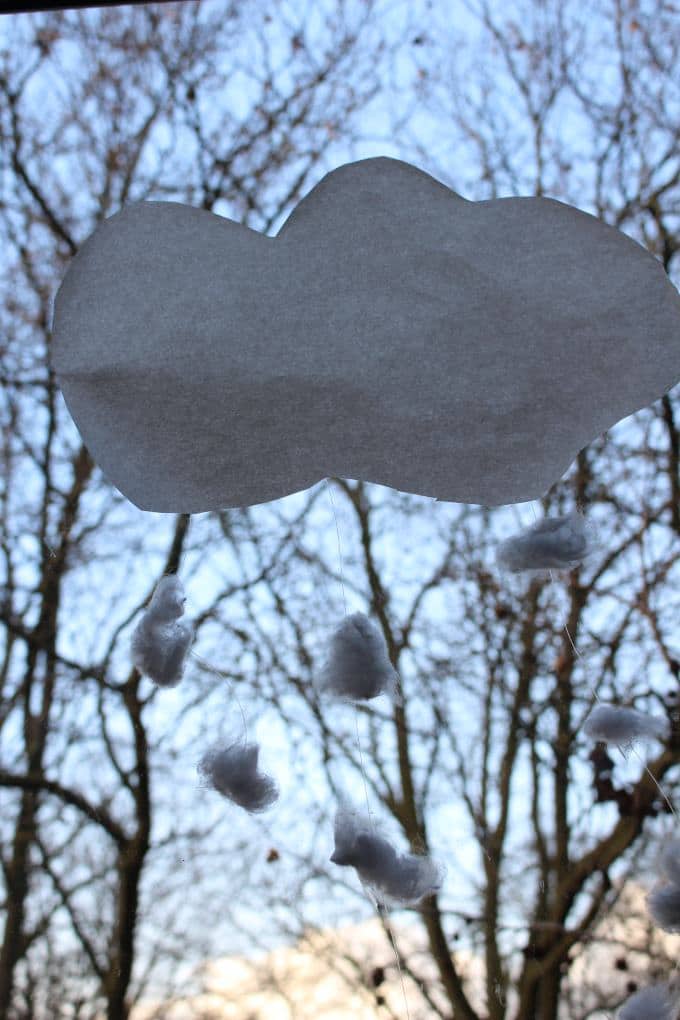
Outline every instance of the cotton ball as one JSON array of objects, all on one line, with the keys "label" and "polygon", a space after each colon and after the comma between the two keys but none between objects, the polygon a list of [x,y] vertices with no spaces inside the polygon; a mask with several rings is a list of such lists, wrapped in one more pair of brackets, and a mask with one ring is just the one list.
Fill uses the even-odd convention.
[{"label": "cotton ball", "polygon": [[618,1011],[617,1020],[675,1020],[677,1007],[673,1003],[669,988],[665,985],[655,985],[642,989],[630,997]]},{"label": "cotton ball", "polygon": [[174,574],[162,578],[156,588],[149,604],[133,634],[131,648],[132,662],[142,674],[148,676],[159,686],[170,688],[178,685],[182,678],[185,663],[193,637],[193,628],[190,622],[181,620],[186,600],[182,583]]},{"label": "cotton ball", "polygon": [[667,884],[651,892],[647,898],[647,907],[654,923],[666,931],[676,933],[680,932],[680,886],[673,884]]},{"label": "cotton ball", "polygon": [[159,582],[153,594],[147,610],[147,615],[157,622],[167,623],[177,619],[183,615],[186,599],[182,583],[177,575],[166,575]]},{"label": "cotton ball", "polygon": [[398,853],[386,839],[376,833],[352,811],[344,808],[337,812],[335,822],[335,849],[330,860],[338,865],[354,867],[363,883],[372,889],[378,897],[392,903],[404,905],[412,905],[437,892],[442,885],[443,870],[428,857],[407,853]]},{"label": "cotton ball", "polygon": [[597,704],[586,720],[584,726],[584,734],[592,740],[620,745],[629,745],[637,739],[655,739],[664,740],[668,735],[668,723],[666,719],[645,714],[634,709],[611,705]]},{"label": "cotton ball", "polygon": [[674,839],[668,845],[664,851],[661,858],[661,865],[664,872],[670,881],[680,887],[680,840]]},{"label": "cotton ball", "polygon": [[261,812],[270,807],[278,798],[278,788],[274,778],[258,770],[259,744],[239,742],[225,749],[215,749],[208,752],[199,763],[198,771],[214,789],[251,813]]},{"label": "cotton ball", "polygon": [[346,618],[339,626],[332,637],[329,656],[322,673],[320,685],[323,692],[334,697],[350,701],[366,701],[385,693],[396,696],[398,675],[389,661],[386,643],[381,630],[365,614],[357,613]]},{"label": "cotton ball", "polygon": [[343,806],[336,813],[334,827],[334,838],[335,844],[334,851],[330,859],[334,863],[343,866],[355,866],[353,853],[356,840],[358,835],[365,831],[370,831],[365,824],[359,817],[357,813]]},{"label": "cotton ball", "polygon": [[571,569],[590,556],[596,547],[595,531],[579,513],[564,516],[542,519],[529,528],[509,538],[499,545],[496,556],[500,566],[512,572]]}]

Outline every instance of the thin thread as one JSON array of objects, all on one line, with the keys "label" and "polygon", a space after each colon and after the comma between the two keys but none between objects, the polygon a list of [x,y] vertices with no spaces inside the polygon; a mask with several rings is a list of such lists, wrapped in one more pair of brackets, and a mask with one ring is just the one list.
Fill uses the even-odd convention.
[{"label": "thin thread", "polygon": [[[636,748],[631,745],[630,749],[665,801],[677,823],[678,817],[671,801],[660,784],[656,776],[651,774],[645,763],[638,753]],[[577,659],[583,659],[583,657],[575,645],[566,622],[565,625],[565,633],[566,633],[573,652]],[[595,701],[602,705],[601,701],[594,687],[587,683],[590,688],[590,693]],[[625,762],[628,760],[625,749],[618,743],[617,746]],[[552,583],[556,582],[552,570],[547,570],[550,574]],[[531,507],[535,518],[536,512],[533,503]]]},{"label": "thin thread", "polygon": [[[674,819],[677,825],[678,817],[670,800],[656,779],[652,774],[647,766],[642,760],[634,746],[630,748],[642,764],[645,771],[654,784],[664,800],[670,809]],[[645,504],[648,508],[651,502],[650,498],[653,482],[653,473],[650,473],[647,484],[645,498]],[[678,960],[672,970],[667,984],[668,988],[680,968],[680,960]],[[640,554],[643,576],[645,573],[645,567],[644,548],[641,535],[640,548]],[[643,518],[646,525],[649,520],[647,510],[645,510]],[[649,446],[649,434],[650,422],[645,440],[646,445]]]},{"label": "thin thread", "polygon": [[[654,784],[663,799],[669,808],[676,822],[678,821],[678,817],[671,801],[633,745],[631,745],[631,750],[642,766],[644,771]],[[564,625],[564,631],[576,658],[582,661],[583,657],[577,648],[567,626],[566,622]],[[586,676],[586,682],[595,701],[601,704],[602,702],[595,688]],[[627,761],[627,757],[625,749],[620,745],[616,745],[624,760]],[[551,584],[554,584],[553,570],[549,569],[549,573]],[[532,503],[532,510],[535,520],[538,520],[534,506]],[[608,1011],[604,1011],[610,1020],[613,1020],[612,1016]],[[680,969],[680,961],[675,966],[674,970]]]},{"label": "thin thread", "polygon": [[645,771],[654,784],[669,808],[676,822],[678,821],[678,817],[672,803],[656,779],[638,753],[635,747],[631,747],[631,751],[641,763]]},{"label": "thin thread", "polygon": [[[635,747],[631,744],[630,749],[632,753],[638,760],[647,775],[652,781],[668,807],[677,823],[678,817],[671,801],[640,755]],[[575,646],[568,629],[568,627],[565,623],[564,629],[575,655],[582,660],[582,656]],[[591,693],[593,697],[598,703],[602,703],[594,687],[591,687]],[[616,745],[625,761],[627,759],[626,750],[620,745]]]},{"label": "thin thread", "polygon": [[[344,580],[343,554],[338,519],[333,498],[332,487],[328,478],[326,484],[334,519],[337,541],[340,583],[342,591],[344,616],[347,617],[347,605]],[[356,745],[358,750],[360,766],[369,821],[373,825],[368,792],[367,779],[364,764],[362,748],[360,739],[358,706],[355,708]]]},{"label": "thin thread", "polygon": [[[577,659],[582,660],[582,656],[576,647],[568,628],[568,624],[566,622],[563,628],[573,652]],[[595,689],[586,678],[586,682],[590,688],[591,694],[596,701],[600,703],[600,699]],[[548,571],[551,584],[555,584],[555,580],[551,567]],[[614,1020],[613,1015],[607,1010],[603,1010],[608,1020]],[[538,519],[534,506],[532,502],[532,511],[536,522]],[[619,749],[622,753],[625,760],[625,755],[622,748],[619,745]]]},{"label": "thin thread", "polygon": [[338,520],[333,497],[332,487],[329,479],[326,479],[326,483],[331,505],[335,526],[338,549],[339,568],[340,580],[343,602],[344,615],[347,616],[347,604],[344,580],[343,557],[339,526]]},{"label": "thin thread", "polygon": [[[326,483],[334,519],[338,550],[339,573],[343,599],[344,616],[347,617],[347,604],[344,583],[343,554],[338,519],[333,498],[332,488],[329,479],[326,479]],[[362,748],[360,739],[359,722],[359,716],[358,707],[355,707],[356,744],[358,750],[360,766],[369,821],[372,827],[373,823],[370,807],[366,774],[364,764]]]},{"label": "thin thread", "polygon": [[386,908],[376,899],[376,907],[379,915],[382,919],[390,941],[394,954],[398,972],[402,994],[406,1011],[407,1020],[410,1020],[410,1013],[406,991],[404,977],[392,927],[389,920],[389,913]]},{"label": "thin thread", "polygon": [[190,652],[190,656],[206,671],[227,681],[232,695],[238,706],[242,719],[244,735],[244,741],[248,742],[248,728],[246,716],[242,705],[235,690],[233,682],[229,675],[211,664],[194,652]]},{"label": "thin thread", "polygon": [[[400,960],[393,931],[390,922],[387,907],[381,904],[377,897],[373,895],[375,906],[387,932],[393,951],[399,976],[407,1020],[411,1020],[410,1012]],[[339,573],[343,602],[343,608],[344,616],[347,617],[347,603],[344,580],[343,556],[339,525],[330,480],[325,479],[334,519],[338,549]],[[358,707],[355,707],[356,742],[358,751],[360,768],[366,803],[369,825],[374,832],[376,831],[374,820],[371,812],[367,780],[360,737]]]},{"label": "thin thread", "polygon": [[[678,817],[672,803],[669,798],[647,766],[635,747],[631,744],[630,751],[636,757],[666,803],[676,821]],[[582,655],[576,648],[569,632],[567,625],[565,624],[564,629],[575,655],[582,660]],[[593,697],[598,703],[603,704],[594,687],[591,687],[591,693]],[[617,748],[625,760],[627,760],[626,749],[621,745],[616,744]]]},{"label": "thin thread", "polygon": [[355,708],[356,743],[358,749],[360,765],[362,776],[365,797],[368,817],[371,825],[373,828],[373,820],[370,807],[366,775],[364,765],[362,748],[360,739],[359,724],[359,717],[358,708]]}]

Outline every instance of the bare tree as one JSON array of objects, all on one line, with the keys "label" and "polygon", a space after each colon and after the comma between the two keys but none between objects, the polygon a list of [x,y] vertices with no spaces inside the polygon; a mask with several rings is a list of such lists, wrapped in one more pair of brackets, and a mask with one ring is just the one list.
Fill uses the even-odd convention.
[{"label": "bare tree", "polygon": [[[371,99],[399,116],[402,152],[469,197],[541,193],[573,202],[630,232],[676,272],[678,232],[677,14],[669,3],[611,4],[584,25],[575,4],[546,2],[416,7],[421,24],[391,67],[400,95],[385,75],[396,23],[391,9],[331,0],[317,9],[220,2],[15,19],[0,40],[3,266],[8,286],[2,309],[2,716],[4,935],[0,956],[0,1010],[11,1016],[125,1017],[140,1000],[199,1002],[192,966],[228,953],[306,939],[381,1015],[404,1016],[396,959],[414,1018],[572,1020],[614,1007],[645,968],[667,966],[667,948],[605,921],[612,910],[628,911],[631,882],[645,881],[668,822],[678,776],[677,649],[679,496],[677,402],[673,394],[593,444],[543,502],[546,513],[578,505],[599,525],[601,554],[568,578],[509,580],[494,567],[494,544],[530,512],[441,505],[340,478],[270,506],[177,519],[136,512],[93,469],[56,391],[49,361],[50,307],[56,284],[95,222],[131,201],[155,197],[185,201],[271,231],[328,165],[348,159]],[[427,850],[449,866],[443,892],[397,920],[380,911],[385,944],[374,950],[317,939],[317,929],[366,915],[371,906],[353,877],[329,864],[333,811],[339,796],[348,794],[401,844]],[[179,566],[188,586],[201,650],[178,694],[161,697],[128,666],[129,629],[160,575]],[[335,624],[350,609],[369,610],[380,624],[403,687],[404,703],[349,710],[320,702],[314,680]],[[239,705],[284,788],[280,808],[260,823],[241,820],[196,786],[193,767],[201,746],[241,725]],[[586,745],[580,730],[596,696],[668,714],[674,735],[649,758],[623,758]],[[613,946],[611,982],[586,982],[578,961]],[[258,980],[286,997],[274,971],[260,967]]]}]

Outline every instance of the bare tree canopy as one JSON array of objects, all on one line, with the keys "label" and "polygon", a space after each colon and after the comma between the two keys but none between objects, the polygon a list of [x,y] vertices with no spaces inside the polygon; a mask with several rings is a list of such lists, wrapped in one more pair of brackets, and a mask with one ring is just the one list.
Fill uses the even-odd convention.
[{"label": "bare tree canopy", "polygon": [[[183,201],[272,233],[325,171],[359,156],[388,154],[410,160],[471,199],[544,194],[596,214],[646,246],[677,284],[680,237],[680,12],[663,0],[607,0],[587,21],[576,0],[399,4],[354,0],[301,3],[207,0],[0,19],[0,231],[4,287],[0,319],[0,841],[4,926],[0,951],[0,1014],[13,1020],[175,1017],[320,1016],[321,984],[332,976],[336,1010],[383,1016],[464,1020],[603,1020],[639,987],[668,978],[675,965],[674,937],[654,929],[643,896],[662,878],[665,841],[678,832],[672,804],[679,785],[680,441],[676,392],[620,424],[589,446],[539,506],[499,508],[439,503],[338,477],[274,504],[189,516],[138,512],[107,483],[84,448],[56,388],[49,355],[52,299],[68,264],[98,222],[127,204],[145,199]],[[353,870],[331,863],[335,809],[344,800],[365,811],[398,852],[427,853],[447,868],[441,890],[403,912],[375,911]],[[354,612],[368,614],[380,630],[401,694],[352,706],[325,701],[318,684],[337,625]],[[180,686],[161,690],[131,666],[131,636],[161,576],[178,572],[196,637]],[[587,563],[560,575],[510,575],[495,562],[498,543],[542,514],[565,515],[577,509],[595,526],[599,546]],[[259,767],[277,781],[281,797],[268,813],[252,817],[201,784],[195,768],[208,751],[243,739],[261,745]],[[588,739],[583,726],[597,699],[664,719],[659,738],[627,755]],[[287,977],[277,962],[285,951],[314,959]],[[256,998],[243,991],[246,970],[254,976]]]}]

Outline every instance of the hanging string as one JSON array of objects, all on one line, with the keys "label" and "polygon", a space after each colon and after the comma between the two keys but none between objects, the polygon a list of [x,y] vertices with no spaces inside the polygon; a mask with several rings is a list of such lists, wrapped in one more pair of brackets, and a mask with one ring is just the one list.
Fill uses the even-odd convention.
[{"label": "hanging string", "polygon": [[190,655],[204,670],[226,681],[229,687],[230,692],[236,703],[240,712],[243,726],[243,737],[244,743],[248,743],[248,728],[247,719],[242,705],[236,692],[233,681],[227,673],[214,666],[196,653],[192,651]]},{"label": "hanging string", "polygon": [[[636,748],[633,745],[631,749],[635,756],[642,765],[646,773],[651,780],[669,808],[674,820],[677,826],[678,817],[672,803],[659,783],[649,769],[638,753]],[[652,475],[651,472],[646,485],[645,505],[648,509],[651,503],[652,483]],[[670,983],[677,980],[677,975],[680,968],[680,958],[674,965],[667,983],[667,987],[670,987]],[[641,554],[643,577],[645,572],[644,548],[641,541],[640,556]],[[648,525],[649,519],[648,510],[645,509],[643,517],[645,525]],[[646,435],[646,445],[649,446],[649,429]]]},{"label": "hanging string", "polygon": [[[638,752],[635,746],[631,746],[630,751],[636,758],[641,765],[644,771],[651,780],[668,807],[675,821],[678,822],[678,817],[671,801]],[[570,645],[576,657],[582,662],[583,658],[581,654],[576,647],[568,628],[568,624],[564,623],[564,630]],[[594,686],[588,681],[586,673],[586,681],[588,685],[592,696],[594,700],[601,704],[603,704]],[[620,745],[616,745],[624,760],[628,761],[626,749]],[[555,580],[552,570],[550,568],[549,573],[551,583],[554,584]],[[536,513],[535,508],[532,503],[532,510],[536,520]]]},{"label": "hanging string", "polygon": [[[344,560],[338,519],[333,496],[332,487],[329,479],[325,479],[333,516],[336,534],[340,582],[343,600],[343,615],[347,618],[347,604],[344,580]],[[356,744],[359,756],[360,767],[369,819],[372,823],[369,801],[367,781],[360,738],[358,707],[355,707]]]},{"label": "hanging string", "polygon": [[386,907],[375,897],[375,905],[389,938],[394,955],[399,977],[400,985],[405,1008],[406,1012],[407,1020],[410,1020],[410,1013],[406,991],[403,971],[401,965],[400,956],[398,951],[394,934],[389,918],[389,913]]},{"label": "hanging string", "polygon": [[344,616],[347,617],[347,602],[345,589],[343,564],[344,560],[343,554],[338,520],[333,495],[332,487],[329,479],[325,479],[334,520],[338,550],[339,570],[340,582],[343,601],[343,608]]},{"label": "hanging string", "polygon": [[[630,751],[638,760],[648,777],[650,778],[668,807],[676,822],[678,821],[678,817],[671,801],[634,746],[631,746]],[[583,661],[583,657],[576,647],[568,629],[568,625],[564,624],[564,630],[575,655],[580,661]],[[589,689],[594,700],[603,705],[603,703],[594,687],[589,683]],[[620,745],[616,745],[623,758],[627,761],[627,752],[625,748]],[[551,583],[554,583],[554,578],[551,570],[549,571]]]},{"label": "hanging string", "polygon": [[[411,1020],[410,1012],[402,968],[394,934],[389,917],[389,912],[386,906],[380,902],[373,893],[371,897],[390,941],[397,967],[407,1020]],[[326,484],[334,519],[338,552],[340,582],[342,591],[344,616],[347,617],[347,604],[344,580],[344,568],[342,547],[338,520],[330,480],[326,479]],[[376,828],[370,806],[367,780],[360,737],[359,720],[359,710],[355,705],[355,718],[356,742],[369,823],[372,830],[376,833]]]},{"label": "hanging string", "polygon": [[[641,765],[645,773],[649,777],[669,809],[676,823],[679,819],[671,801],[633,744],[630,749]],[[566,621],[563,628],[571,648],[576,658],[583,664],[583,656],[577,648],[568,628]],[[603,704],[593,684],[588,678],[586,671],[584,669],[584,675],[592,697],[599,704]],[[624,760],[628,760],[625,748],[620,745],[616,745]],[[549,574],[551,585],[555,583],[553,572],[549,569]],[[534,503],[531,504],[534,519],[538,520]],[[605,1010],[605,1014],[609,1020],[614,1020],[610,1012]],[[680,960],[674,966],[674,972],[680,968]]]},{"label": "hanging string", "polygon": [[[338,520],[330,480],[325,479],[334,520],[338,551],[339,574],[342,591],[344,616],[347,617],[347,603],[344,582],[344,561]],[[369,799],[366,773],[364,765],[363,754],[360,738],[358,707],[355,707],[356,746],[358,750],[360,766],[369,821],[373,825]]]},{"label": "hanging string", "polygon": [[355,709],[356,742],[359,755],[360,766],[362,777],[364,792],[369,822],[372,828],[375,829],[373,818],[371,811],[367,783],[366,774],[364,764],[362,748],[360,739],[359,722],[359,715],[358,708]]}]

